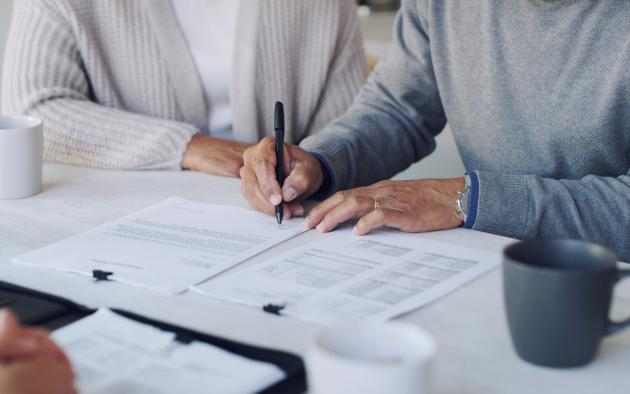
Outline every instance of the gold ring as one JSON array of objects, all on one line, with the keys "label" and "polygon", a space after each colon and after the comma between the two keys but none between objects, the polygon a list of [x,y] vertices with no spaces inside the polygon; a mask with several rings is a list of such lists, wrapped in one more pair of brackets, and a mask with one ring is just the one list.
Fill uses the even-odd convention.
[{"label": "gold ring", "polygon": [[380,207],[381,209],[381,207],[377,199],[373,198],[374,204],[374,210],[378,210]]}]

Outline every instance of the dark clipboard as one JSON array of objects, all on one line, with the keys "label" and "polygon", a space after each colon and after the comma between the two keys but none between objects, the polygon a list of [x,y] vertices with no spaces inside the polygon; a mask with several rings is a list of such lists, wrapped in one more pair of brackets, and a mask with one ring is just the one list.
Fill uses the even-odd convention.
[{"label": "dark clipboard", "polygon": [[[260,392],[262,394],[291,394],[302,393],[306,391],[306,384],[304,364],[301,358],[289,353],[248,345],[215,336],[205,334],[140,316],[136,314],[114,309],[115,312],[126,317],[176,334],[176,339],[183,343],[189,343],[194,340],[208,343],[238,355],[251,359],[274,364],[285,372],[287,378]],[[43,327],[50,330],[54,330],[74,322],[95,312],[95,310],[79,305],[66,299],[9,283],[0,280],[0,308],[9,308],[17,315],[22,324]]]}]

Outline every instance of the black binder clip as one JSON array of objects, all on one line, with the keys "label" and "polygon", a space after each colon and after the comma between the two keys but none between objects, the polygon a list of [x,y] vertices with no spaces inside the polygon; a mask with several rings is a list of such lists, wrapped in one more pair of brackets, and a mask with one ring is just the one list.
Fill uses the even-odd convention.
[{"label": "black binder clip", "polygon": [[98,282],[101,281],[105,281],[109,280],[109,276],[113,275],[113,272],[109,272],[100,270],[93,270],[92,273],[93,278]]},{"label": "black binder clip", "polygon": [[263,311],[273,314],[277,315],[281,315],[281,313],[280,313],[284,308],[285,310],[286,305],[282,305],[274,304],[269,303],[269,304],[263,306]]}]

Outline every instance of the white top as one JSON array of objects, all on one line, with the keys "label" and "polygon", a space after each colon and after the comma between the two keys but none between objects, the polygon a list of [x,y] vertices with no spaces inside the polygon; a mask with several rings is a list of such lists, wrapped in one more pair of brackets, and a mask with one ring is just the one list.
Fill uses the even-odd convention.
[{"label": "white top", "polygon": [[172,0],[176,15],[187,40],[195,63],[199,72],[209,110],[208,130],[204,130],[204,133],[223,138],[232,139],[232,113],[230,101],[230,85],[232,69],[232,61],[236,30],[236,23],[239,0]]}]

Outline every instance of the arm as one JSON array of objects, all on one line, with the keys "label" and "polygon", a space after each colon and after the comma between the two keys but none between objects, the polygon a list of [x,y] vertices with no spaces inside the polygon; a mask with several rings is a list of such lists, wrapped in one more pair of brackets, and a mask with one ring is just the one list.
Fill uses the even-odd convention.
[{"label": "arm", "polygon": [[420,17],[414,1],[406,1],[397,19],[394,30],[394,41],[388,55],[379,65],[359,94],[348,112],[328,127],[324,132],[306,139],[300,144],[302,148],[319,156],[331,171],[330,178],[335,181],[330,192],[369,184],[392,176],[432,152],[435,147],[435,137],[442,129],[446,122],[433,71],[426,23]]},{"label": "arm", "polygon": [[559,180],[529,175],[514,175],[475,171],[472,176],[478,181],[476,193],[477,197],[476,217],[471,227],[477,230],[523,239],[540,237],[547,238],[561,238],[566,237],[589,240],[612,248],[622,260],[630,262],[630,173],[616,177],[610,177],[590,175],[578,180]]},{"label": "arm", "polygon": [[22,1],[16,3],[6,53],[3,86],[3,113],[29,114],[42,119],[44,123],[45,142],[44,155],[46,160],[87,166],[126,169],[179,168],[184,153],[191,138],[199,131],[192,125],[149,117],[99,105],[90,100],[90,82],[82,66],[81,55],[77,48],[74,35],[68,23],[43,1]]}]

